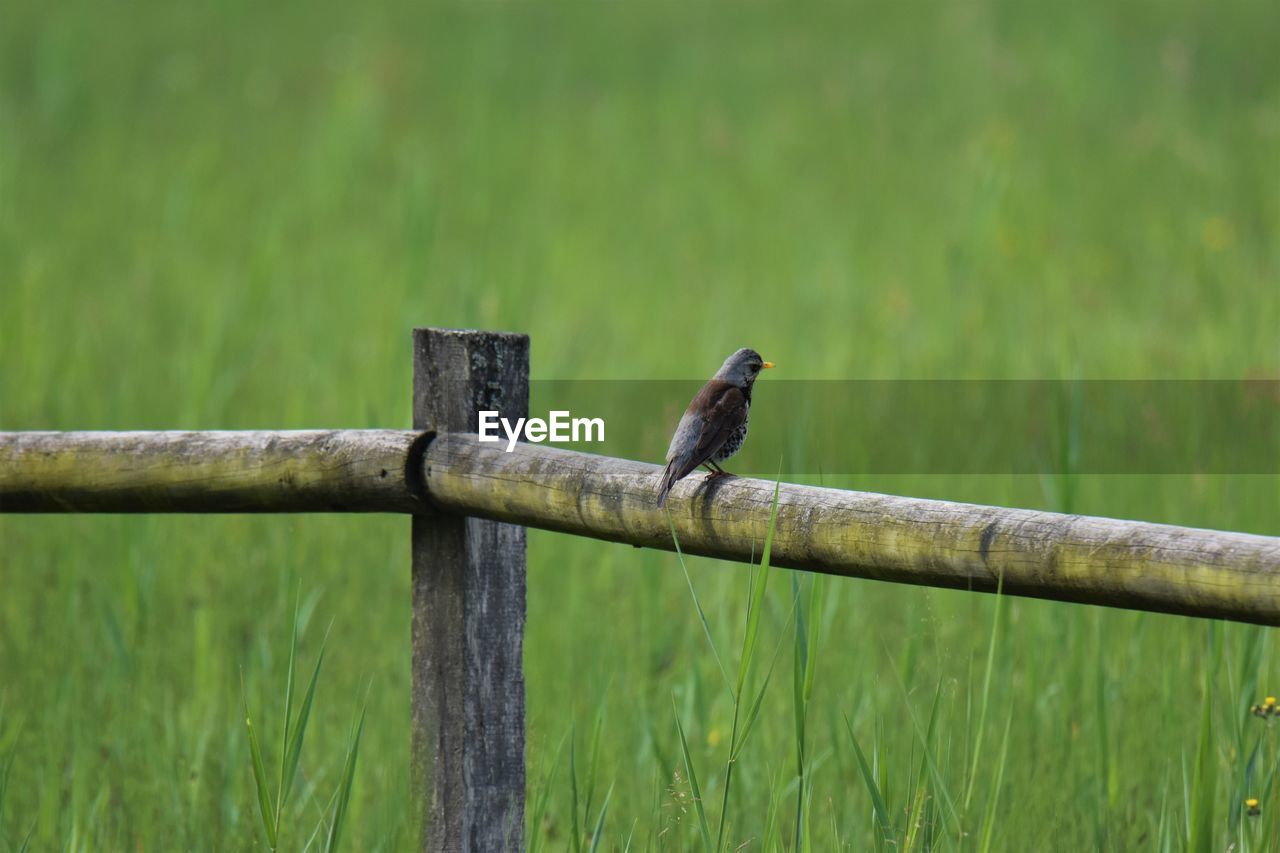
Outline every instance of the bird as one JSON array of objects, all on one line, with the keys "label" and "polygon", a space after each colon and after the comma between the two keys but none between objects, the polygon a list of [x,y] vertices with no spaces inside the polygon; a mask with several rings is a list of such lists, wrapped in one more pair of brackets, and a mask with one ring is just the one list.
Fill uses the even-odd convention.
[{"label": "bird", "polygon": [[747,433],[753,385],[762,370],[775,367],[773,363],[766,361],[753,349],[742,348],[730,355],[716,373],[693,398],[678,424],[666,456],[666,466],[659,482],[657,504],[661,508],[675,483],[692,472],[700,465],[705,466],[713,477],[727,474],[718,464],[727,460],[740,450]]}]

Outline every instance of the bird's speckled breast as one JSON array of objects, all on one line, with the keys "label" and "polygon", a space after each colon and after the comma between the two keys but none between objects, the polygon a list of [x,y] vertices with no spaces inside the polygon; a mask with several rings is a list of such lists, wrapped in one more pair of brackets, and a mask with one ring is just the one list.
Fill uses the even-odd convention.
[{"label": "bird's speckled breast", "polygon": [[711,458],[718,463],[727,460],[736,454],[743,445],[748,431],[749,421],[749,404],[748,412],[741,425],[733,432],[722,446]]}]

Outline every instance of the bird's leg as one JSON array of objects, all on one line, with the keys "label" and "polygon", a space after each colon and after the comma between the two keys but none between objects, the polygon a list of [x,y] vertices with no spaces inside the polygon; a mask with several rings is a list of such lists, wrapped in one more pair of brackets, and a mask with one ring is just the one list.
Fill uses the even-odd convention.
[{"label": "bird's leg", "polygon": [[728,476],[728,473],[715,462],[711,460],[709,460],[702,464],[710,471],[708,479],[724,476]]}]

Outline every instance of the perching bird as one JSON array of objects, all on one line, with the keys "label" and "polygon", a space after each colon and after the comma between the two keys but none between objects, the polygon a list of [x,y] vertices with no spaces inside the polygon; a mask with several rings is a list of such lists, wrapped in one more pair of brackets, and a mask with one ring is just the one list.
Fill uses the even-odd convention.
[{"label": "perching bird", "polygon": [[738,452],[746,438],[753,384],[762,369],[775,367],[752,349],[743,348],[732,354],[692,400],[678,424],[666,457],[667,464],[659,485],[657,504],[661,508],[674,484],[701,465],[706,466],[714,477],[725,473],[718,463],[725,461]]}]

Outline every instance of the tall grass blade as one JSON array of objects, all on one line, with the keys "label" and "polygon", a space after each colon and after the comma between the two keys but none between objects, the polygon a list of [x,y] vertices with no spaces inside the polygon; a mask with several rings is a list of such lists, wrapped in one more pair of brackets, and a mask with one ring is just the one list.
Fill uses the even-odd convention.
[{"label": "tall grass blade", "polygon": [[0,838],[3,838],[3,820],[7,795],[13,768],[16,759],[17,751],[16,746],[10,749],[4,761],[3,768],[0,772]]},{"label": "tall grass blade", "polygon": [[545,816],[551,788],[562,756],[566,735],[561,740],[533,812],[530,827],[529,853],[538,853],[541,849],[543,842],[542,826]]},{"label": "tall grass blade", "polygon": [[851,722],[846,714],[844,719],[857,764],[872,801],[874,815],[879,826],[882,839],[888,841],[894,837],[893,825],[891,817],[874,774],[852,730]]},{"label": "tall grass blade", "polygon": [[602,693],[593,726],[593,730],[587,770],[585,803],[583,811],[584,823],[591,813],[596,779],[599,753],[599,747],[605,711],[605,695]]},{"label": "tall grass blade", "polygon": [[279,773],[277,783],[275,809],[275,836],[279,836],[279,826],[287,795],[287,791],[285,779],[290,756],[292,708],[295,681],[296,659],[298,640],[298,599],[295,594],[295,605],[292,622],[287,669],[285,697],[282,732]]},{"label": "tall grass blade", "polygon": [[1215,849],[1214,834],[1214,819],[1217,795],[1217,760],[1213,735],[1212,706],[1212,674],[1216,667],[1219,647],[1220,627],[1217,623],[1209,623],[1209,650],[1207,654],[1203,687],[1204,693],[1195,768],[1192,780],[1191,811],[1189,818],[1189,849],[1195,853],[1207,853]]},{"label": "tall grass blade", "polygon": [[921,786],[916,788],[911,800],[911,805],[906,827],[906,835],[903,841],[902,849],[909,852],[916,850],[918,846],[928,849],[928,844],[918,844],[919,834],[924,823],[922,816],[927,806],[927,789]]},{"label": "tall grass blade", "polygon": [[728,820],[729,810],[729,799],[735,763],[735,759],[738,749],[740,715],[742,706],[740,697],[735,697],[730,742],[730,756],[726,763],[725,780],[722,797],[722,801],[716,836],[716,848],[717,852],[722,848],[724,834]]},{"label": "tall grass blade", "polygon": [[1169,796],[1167,779],[1162,791],[1159,814],[1157,822],[1155,850],[1166,851],[1172,849],[1172,835],[1171,822],[1169,818]]},{"label": "tall grass blade", "polygon": [[820,574],[812,574],[809,611],[807,650],[808,654],[805,673],[803,697],[806,703],[811,699],[816,675],[817,651],[821,621],[820,616],[825,610],[826,593],[825,576]]},{"label": "tall grass blade", "polygon": [[1184,847],[1191,837],[1192,794],[1190,778],[1187,771],[1185,750],[1183,750],[1181,757],[1182,795],[1183,802],[1184,832],[1183,837]]},{"label": "tall grass blade", "polygon": [[940,678],[935,694],[929,726],[926,731],[922,731],[911,705],[906,686],[896,666],[892,669],[900,691],[907,717],[911,722],[918,740],[922,744],[925,764],[930,772],[939,796],[947,810],[947,815],[951,818],[953,831],[959,836],[962,832],[962,822],[957,812],[955,801],[947,787],[945,778],[937,764],[929,745],[932,739],[942,684]]},{"label": "tall grass blade", "polygon": [[777,645],[764,678],[747,713],[731,757],[736,760],[754,727],[761,708],[762,702],[773,673],[785,639],[786,625]]},{"label": "tall grass blade", "polygon": [[319,838],[323,844],[323,839],[327,837],[329,826],[330,814],[337,795],[337,790],[330,797],[327,803],[321,806],[316,802],[316,807],[320,809],[321,815],[306,842],[301,849],[301,853],[308,853],[313,849],[322,849],[322,847],[316,847],[316,843]]},{"label": "tall grass blade", "polygon": [[992,676],[1002,616],[1007,602],[1003,594],[1003,571],[998,578],[992,628],[987,651],[986,670],[984,676],[977,729],[975,735],[975,742],[962,810],[967,814],[976,783],[976,779],[984,742]]},{"label": "tall grass blade", "polygon": [[1095,708],[1097,744],[1097,765],[1096,782],[1098,789],[1095,798],[1095,839],[1100,850],[1112,847],[1109,836],[1110,817],[1115,807],[1114,799],[1118,789],[1114,766],[1111,758],[1109,712],[1110,704],[1107,700],[1107,670],[1106,645],[1103,641],[1100,618],[1094,621],[1096,657],[1095,666]]},{"label": "tall grass blade", "polygon": [[570,739],[570,758],[571,813],[572,849],[577,853],[581,851],[582,832],[579,821],[579,796],[576,761],[576,726],[571,728]]},{"label": "tall grass blade", "polygon": [[[907,850],[915,850],[917,837],[922,828],[930,825],[926,811],[930,808],[931,802],[927,795],[928,789],[926,785],[927,772],[931,769],[934,760],[932,751],[935,737],[942,684],[940,679],[935,691],[928,724],[920,744],[921,748],[920,763],[916,774],[912,807],[907,825],[908,829],[903,848]],[[930,846],[926,837],[922,845],[926,850]],[[942,787],[941,779],[934,779],[938,788]]]},{"label": "tall grass blade", "polygon": [[288,799],[295,778],[319,676],[325,655],[326,640],[322,642],[309,684],[298,713],[297,719],[291,728],[290,740],[286,741],[287,745],[285,772],[282,778],[281,801],[279,807],[282,811]]},{"label": "tall grass blade", "polygon": [[984,853],[988,853],[992,848],[997,810],[1002,790],[1004,773],[1007,761],[1010,734],[1013,718],[1012,708],[1007,716],[994,778],[992,782],[987,808],[984,818],[980,850]]},{"label": "tall grass blade", "polygon": [[718,667],[723,677],[726,688],[730,691],[731,697],[736,697],[731,681],[720,657],[711,632],[708,621],[695,589],[683,555],[669,510],[667,514],[668,524],[676,551],[677,557],[685,578],[706,638]]},{"label": "tall grass blade", "polygon": [[[730,757],[726,767],[721,810],[717,829],[716,850],[721,848],[728,819],[729,799],[737,756],[740,750],[739,724],[741,719],[743,692],[746,686],[746,677],[754,654],[755,640],[758,635],[759,615],[763,605],[769,570],[770,548],[776,522],[776,512],[780,480],[776,481],[769,526],[766,533],[766,542],[759,571],[751,582],[752,591],[748,602],[747,617],[748,626],[744,638],[740,661],[738,685],[732,694],[734,710],[730,742]],[[750,723],[754,723],[768,678],[749,710],[751,716]]]},{"label": "tall grass blade", "polygon": [[[802,729],[799,744],[802,751],[806,750],[805,733],[807,726],[807,710],[812,696],[816,675],[817,653],[822,614],[824,610],[825,592],[824,576],[812,573],[805,650],[805,665],[803,682],[800,697],[802,704]],[[806,806],[803,837],[805,851],[811,850],[812,840],[809,830],[810,810]],[[812,800],[812,784],[808,784],[807,802]],[[811,776],[812,770],[807,768]]]},{"label": "tall grass blade", "polygon": [[765,826],[762,836],[762,849],[766,851],[773,849],[781,849],[780,837],[781,831],[779,822],[780,803],[783,787],[780,769],[778,778],[774,782],[770,790],[769,804],[766,815]]},{"label": "tall grass blade", "polygon": [[[245,718],[247,729],[260,815],[269,846],[273,851],[276,846],[276,818],[272,803],[259,741],[253,724],[246,696],[244,700]],[[244,689],[242,682],[242,694]]]},{"label": "tall grass blade", "polygon": [[686,736],[680,718],[678,709],[673,695],[672,700],[676,723],[695,808],[699,821],[699,827],[705,851],[713,851],[711,835],[703,804],[701,790],[698,783],[691,755],[689,751]]},{"label": "tall grass blade", "polygon": [[37,823],[33,822],[26,835],[21,845],[18,849],[18,853],[26,853],[29,849],[31,840],[36,830]]},{"label": "tall grass blade", "polygon": [[806,710],[804,696],[804,683],[808,665],[807,633],[805,626],[803,606],[800,601],[799,573],[793,572],[791,578],[795,611],[795,621],[793,635],[793,674],[792,685],[793,729],[797,780],[796,805],[793,844],[793,850],[802,851],[802,840],[805,836],[806,817],[805,812],[806,772],[805,740]]},{"label": "tall grass blade", "polygon": [[603,833],[603,829],[614,786],[610,785],[603,802],[601,808],[599,815],[593,829],[591,843],[589,849],[589,853],[595,853],[598,849]]},{"label": "tall grass blade", "polygon": [[1213,820],[1216,796],[1216,761],[1213,753],[1211,699],[1207,692],[1203,700],[1196,762],[1192,785],[1192,803],[1191,808],[1189,849],[1198,853],[1207,853],[1213,849]]},{"label": "tall grass blade", "polygon": [[337,850],[338,844],[348,811],[363,728],[366,717],[366,708],[362,707],[358,720],[353,726],[343,770],[328,834],[326,838],[324,850],[328,853],[332,853]]},{"label": "tall grass blade", "polygon": [[775,484],[775,489],[772,501],[770,518],[761,560],[761,568],[756,577],[749,610],[747,629],[740,661],[736,688],[734,692],[735,697],[740,695],[746,680],[754,654],[758,636],[760,618],[768,582],[772,543],[776,524],[780,485],[780,478]]},{"label": "tall grass blade", "polygon": [[1258,684],[1262,653],[1268,629],[1263,626],[1251,625],[1247,626],[1234,626],[1236,630],[1244,632],[1240,657],[1239,682],[1236,688],[1234,710],[1230,717],[1235,743],[1236,754],[1241,756],[1248,754],[1249,758],[1235,779],[1236,788],[1230,799],[1229,821],[1233,826],[1238,824],[1245,798],[1253,796],[1253,782],[1261,752],[1262,738],[1257,736],[1251,750],[1248,745],[1248,735],[1254,721],[1249,708],[1257,698]]}]

